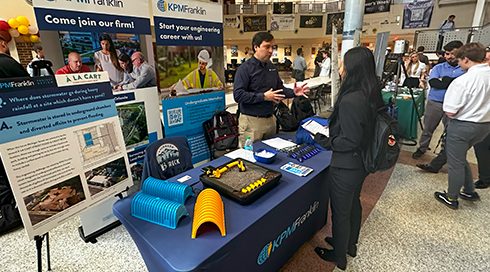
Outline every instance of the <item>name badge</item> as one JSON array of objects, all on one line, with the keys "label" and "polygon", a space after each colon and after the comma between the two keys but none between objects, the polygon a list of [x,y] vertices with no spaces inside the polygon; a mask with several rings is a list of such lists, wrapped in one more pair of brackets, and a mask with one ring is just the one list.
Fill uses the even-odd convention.
[{"label": "name badge", "polygon": [[269,68],[269,72],[273,71],[277,71],[276,70],[275,68]]}]

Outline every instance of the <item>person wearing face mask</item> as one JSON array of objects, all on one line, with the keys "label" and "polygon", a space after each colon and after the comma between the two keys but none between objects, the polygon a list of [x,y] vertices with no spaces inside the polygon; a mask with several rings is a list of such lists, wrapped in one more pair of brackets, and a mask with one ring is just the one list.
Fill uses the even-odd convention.
[{"label": "person wearing face mask", "polygon": [[222,89],[223,85],[216,73],[212,69],[208,68],[212,65],[212,60],[209,53],[206,49],[202,49],[198,54],[198,68],[193,71],[186,76],[182,81],[185,88],[190,89],[217,88]]},{"label": "person wearing face mask", "polygon": [[8,54],[9,50],[8,48],[8,44],[12,39],[12,38],[8,31],[0,30],[0,78],[23,77],[29,76],[29,75],[22,65],[19,63]]},{"label": "person wearing face mask", "polygon": [[446,62],[438,64],[431,70],[429,77],[429,83],[431,87],[429,92],[428,99],[425,109],[424,120],[424,127],[419,142],[419,147],[412,155],[412,159],[418,159],[426,152],[429,146],[433,133],[439,124],[441,119],[445,127],[447,122],[447,118],[442,110],[442,106],[445,94],[448,87],[454,79],[465,73],[459,66],[455,55],[457,51],[464,44],[459,41],[452,41],[444,46]]},{"label": "person wearing face mask", "polygon": [[270,137],[276,134],[276,120],[273,114],[274,110],[274,104],[286,98],[291,98],[295,96],[306,96],[310,89],[305,84],[298,86],[295,84],[294,89],[285,88],[276,68],[270,60],[275,43],[273,35],[267,32],[257,32],[252,39],[252,47],[254,52],[254,56],[239,67],[235,75],[233,96],[238,105],[240,114],[239,119],[239,140],[242,145],[248,136],[253,141]]}]

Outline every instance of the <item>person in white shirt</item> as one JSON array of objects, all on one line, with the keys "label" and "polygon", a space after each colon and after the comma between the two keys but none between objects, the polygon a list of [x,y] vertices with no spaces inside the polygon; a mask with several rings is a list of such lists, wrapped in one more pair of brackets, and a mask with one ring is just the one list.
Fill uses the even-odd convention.
[{"label": "person in white shirt", "polygon": [[426,66],[424,63],[420,62],[418,53],[415,52],[410,55],[410,60],[406,67],[407,73],[409,77],[421,78],[424,74],[426,71]]},{"label": "person in white shirt", "polygon": [[101,34],[99,39],[101,50],[94,52],[94,58],[96,71],[107,71],[109,75],[110,82],[112,86],[120,85],[124,78],[124,70],[120,66],[118,59],[118,56],[121,52],[115,48],[114,44],[110,35],[108,34]]},{"label": "person in white shirt", "polygon": [[448,192],[435,192],[434,196],[440,202],[453,209],[457,209],[459,204],[458,197],[471,201],[475,201],[480,199],[479,195],[475,192],[475,188],[473,183],[471,170],[466,159],[467,152],[471,147],[485,139],[490,133],[490,67],[485,61],[485,49],[480,43],[469,43],[460,48],[455,55],[459,61],[459,66],[467,72],[454,80],[448,88],[444,99],[443,110],[450,119],[447,128],[446,149],[448,160]]},{"label": "person in white shirt", "polygon": [[329,54],[325,49],[322,53],[323,55],[323,60],[321,66],[321,70],[319,76],[330,76],[331,62],[331,58],[330,60]]}]

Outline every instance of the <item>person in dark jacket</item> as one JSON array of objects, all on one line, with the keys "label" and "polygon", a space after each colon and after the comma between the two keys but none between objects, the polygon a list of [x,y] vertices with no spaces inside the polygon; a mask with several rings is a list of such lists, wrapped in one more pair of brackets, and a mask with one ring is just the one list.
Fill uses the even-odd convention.
[{"label": "person in dark jacket", "polygon": [[374,56],[369,49],[362,47],[356,47],[349,50],[344,57],[344,71],[342,83],[330,122],[330,136],[327,140],[318,134],[314,136],[316,140],[333,151],[328,177],[330,185],[330,203],[332,211],[332,231],[333,237],[328,237],[324,239],[335,248],[331,250],[319,247],[315,248],[315,252],[324,260],[336,263],[338,268],[345,270],[347,263],[346,254],[357,256],[357,246],[361,223],[362,208],[360,201],[360,194],[363,182],[368,173],[365,169],[361,155],[361,151],[374,136],[375,110],[383,105],[380,91],[381,87],[375,73],[375,67]]},{"label": "person in dark jacket", "polygon": [[23,77],[28,77],[29,75],[22,65],[19,63],[8,54],[9,50],[8,48],[8,44],[12,39],[12,38],[8,31],[0,30],[0,79],[4,78]]}]

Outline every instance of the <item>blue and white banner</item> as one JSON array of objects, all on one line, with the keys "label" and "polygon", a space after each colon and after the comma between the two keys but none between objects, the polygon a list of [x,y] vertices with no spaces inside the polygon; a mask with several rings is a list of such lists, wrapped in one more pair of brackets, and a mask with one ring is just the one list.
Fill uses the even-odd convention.
[{"label": "blue and white banner", "polygon": [[218,111],[224,110],[225,106],[225,95],[223,91],[209,93],[162,100],[163,115],[165,128],[165,136],[186,136],[188,140],[192,154],[192,162],[197,163],[209,159],[210,157],[209,149],[205,139],[202,123],[210,118]]},{"label": "blue and white banner", "polygon": [[200,1],[178,0],[166,1],[168,0],[153,0],[154,21],[156,38],[157,45],[178,46],[178,45],[195,46],[223,46],[223,22],[222,5],[217,3],[209,3]]},{"label": "blue and white banner", "polygon": [[148,0],[113,0],[109,1],[103,0],[33,0],[34,9],[39,30],[78,31],[142,34],[151,34],[150,27]]},{"label": "blue and white banner", "polygon": [[31,239],[36,235],[42,235],[72,216],[93,205],[114,195],[132,184],[128,159],[112,92],[107,73],[87,73],[83,74],[58,75],[55,77],[27,78],[0,81],[0,154],[26,230]]}]

